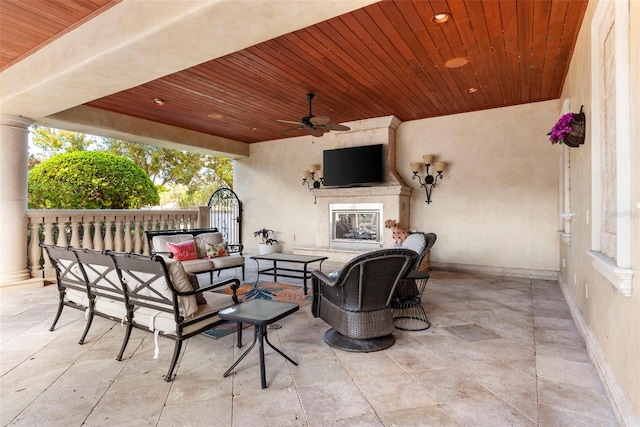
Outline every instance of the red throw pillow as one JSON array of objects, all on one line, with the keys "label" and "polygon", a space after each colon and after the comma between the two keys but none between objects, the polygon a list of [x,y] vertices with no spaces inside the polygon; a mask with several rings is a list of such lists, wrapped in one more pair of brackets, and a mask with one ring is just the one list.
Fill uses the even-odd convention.
[{"label": "red throw pillow", "polygon": [[185,260],[190,260],[197,259],[196,249],[194,240],[189,240],[179,243],[172,243],[168,242],[167,245],[168,250],[174,254],[174,259],[182,261]]}]

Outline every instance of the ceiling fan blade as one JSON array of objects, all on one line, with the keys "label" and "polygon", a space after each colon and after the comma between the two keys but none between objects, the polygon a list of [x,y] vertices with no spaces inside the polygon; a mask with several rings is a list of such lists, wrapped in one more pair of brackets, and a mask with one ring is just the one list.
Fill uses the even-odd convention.
[{"label": "ceiling fan blade", "polygon": [[323,116],[312,116],[314,117],[310,117],[309,120],[313,125],[325,125],[330,122],[330,118]]},{"label": "ceiling fan blade", "polygon": [[303,125],[297,127],[284,129],[279,132],[281,132],[283,133],[295,130],[297,130],[305,128],[305,126],[301,126]]},{"label": "ceiling fan blade", "polygon": [[315,137],[322,137],[324,133],[323,129],[319,128],[312,128],[314,129],[310,129],[310,134]]},{"label": "ceiling fan blade", "polygon": [[340,124],[332,123],[328,123],[321,127],[325,128],[324,129],[336,131],[348,131],[351,129],[348,127]]},{"label": "ceiling fan blade", "polygon": [[285,123],[298,124],[302,125],[303,124],[299,121],[283,120],[275,120],[278,122]]}]

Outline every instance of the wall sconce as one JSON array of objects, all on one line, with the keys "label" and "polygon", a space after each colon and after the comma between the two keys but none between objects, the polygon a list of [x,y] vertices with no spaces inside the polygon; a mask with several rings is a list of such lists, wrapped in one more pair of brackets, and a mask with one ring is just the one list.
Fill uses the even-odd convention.
[{"label": "wall sconce", "polygon": [[310,165],[308,170],[302,171],[302,185],[306,184],[310,191],[316,190],[320,188],[323,183],[323,171],[321,170],[319,165]]},{"label": "wall sconce", "polygon": [[[419,174],[422,167],[422,163],[410,163],[413,173],[412,180],[417,178],[422,188],[425,188],[427,198],[425,203],[430,204],[431,202],[431,194],[433,189],[437,184],[438,179],[443,179],[442,171],[446,168],[446,162],[433,162],[435,156],[431,155],[424,155],[423,159],[426,170],[426,175],[423,182]],[[429,169],[432,164],[435,166],[436,174],[431,176],[429,173]]]}]

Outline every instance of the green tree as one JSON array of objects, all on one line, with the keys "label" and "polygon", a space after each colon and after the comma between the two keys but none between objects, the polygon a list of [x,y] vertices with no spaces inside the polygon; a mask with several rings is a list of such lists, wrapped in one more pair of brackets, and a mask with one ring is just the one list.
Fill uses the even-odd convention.
[{"label": "green tree", "polygon": [[94,145],[98,142],[98,137],[91,136],[84,134],[68,131],[58,130],[44,127],[34,126],[31,131],[31,137],[33,144],[43,152],[45,159],[54,155],[66,152],[81,151],[89,150]]},{"label": "green tree", "polygon": [[57,155],[41,163],[29,172],[28,183],[29,208],[36,209],[135,209],[158,204],[159,200],[157,189],[142,169],[126,158],[103,152],[77,151]]},{"label": "green tree", "polygon": [[231,159],[159,147],[133,143],[126,141],[111,139],[103,139],[102,143],[107,151],[129,158],[146,171],[156,185],[162,188],[175,185],[184,186],[192,192],[200,188],[213,185],[217,188],[222,187],[232,187],[233,179],[233,169]]},{"label": "green tree", "polygon": [[[32,131],[32,143],[45,157],[66,152],[89,150],[105,151],[129,158],[144,170],[157,187],[162,196],[163,203],[174,202],[181,208],[205,204],[212,193],[217,189],[223,187],[233,188],[233,165],[231,159],[177,150],[107,138],[95,137],[47,128],[37,127]],[[42,159],[30,154],[30,168],[36,165]]]}]

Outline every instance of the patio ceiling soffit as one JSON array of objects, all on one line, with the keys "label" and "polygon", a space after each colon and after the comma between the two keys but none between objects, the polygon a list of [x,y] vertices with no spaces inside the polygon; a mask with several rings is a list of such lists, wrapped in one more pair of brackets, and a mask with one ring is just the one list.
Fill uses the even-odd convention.
[{"label": "patio ceiling soffit", "polygon": [[128,141],[209,155],[227,157],[235,160],[249,156],[249,144],[183,128],[173,126],[86,106],[78,106],[40,119],[38,124],[45,126]]},{"label": "patio ceiling soffit", "polygon": [[270,1],[238,0],[232,1],[202,0],[193,2],[173,1],[159,2],[123,1],[75,30],[68,33],[4,71],[0,75],[1,110],[6,114],[22,115],[36,120],[145,83],[158,78],[231,53],[287,33],[315,24],[376,2],[371,0],[293,1]]}]

